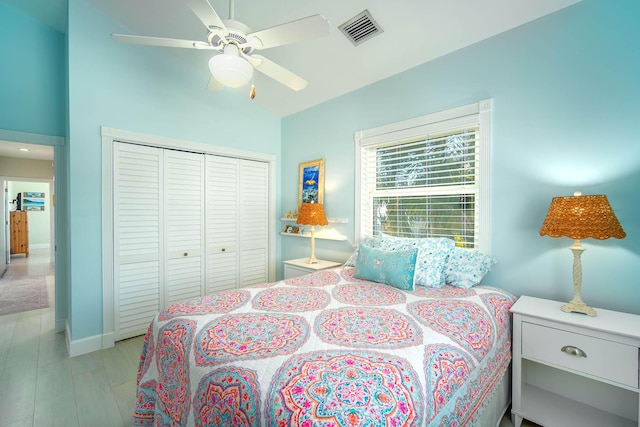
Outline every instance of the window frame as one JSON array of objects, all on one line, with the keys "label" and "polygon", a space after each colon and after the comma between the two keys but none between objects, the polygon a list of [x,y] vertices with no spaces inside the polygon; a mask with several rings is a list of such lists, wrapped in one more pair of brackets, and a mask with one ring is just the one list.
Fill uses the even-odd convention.
[{"label": "window frame", "polygon": [[[491,118],[493,106],[493,99],[486,99],[475,103],[406,120],[366,130],[356,132],[355,137],[355,237],[356,243],[371,232],[362,229],[365,225],[362,216],[365,212],[362,207],[367,204],[370,196],[362,193],[366,185],[362,181],[363,160],[367,149],[374,146],[404,141],[426,135],[476,125],[479,129],[479,146],[477,152],[479,164],[477,168],[479,192],[477,202],[478,221],[476,225],[479,237],[475,249],[479,250],[484,253],[490,253],[491,232],[490,191],[490,178]],[[366,213],[370,214],[371,210],[367,208]]]}]

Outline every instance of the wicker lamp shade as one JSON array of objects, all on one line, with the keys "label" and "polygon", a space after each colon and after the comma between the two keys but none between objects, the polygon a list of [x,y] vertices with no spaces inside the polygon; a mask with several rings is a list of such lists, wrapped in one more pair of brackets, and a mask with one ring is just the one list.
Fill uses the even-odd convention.
[{"label": "wicker lamp shade", "polygon": [[587,238],[593,238],[601,240],[612,238],[622,239],[627,236],[622,228],[605,195],[575,195],[564,197],[557,197],[553,198],[544,222],[539,232],[541,236],[547,235],[551,237],[568,237],[575,240],[581,240]]},{"label": "wicker lamp shade", "polygon": [[329,225],[324,211],[323,204],[304,203],[301,204],[296,222],[297,224],[315,226],[324,226]]},{"label": "wicker lamp shade", "polygon": [[561,310],[568,313],[579,313],[591,316],[596,316],[596,311],[584,302],[581,295],[582,275],[581,255],[584,250],[579,241],[586,238],[592,238],[604,240],[612,237],[622,239],[626,236],[606,197],[602,195],[595,195],[583,196],[578,192],[571,196],[553,198],[546,217],[539,232],[541,236],[547,235],[551,237],[568,237],[575,240],[570,249],[574,254],[573,269],[574,297],[569,303],[561,306]]}]

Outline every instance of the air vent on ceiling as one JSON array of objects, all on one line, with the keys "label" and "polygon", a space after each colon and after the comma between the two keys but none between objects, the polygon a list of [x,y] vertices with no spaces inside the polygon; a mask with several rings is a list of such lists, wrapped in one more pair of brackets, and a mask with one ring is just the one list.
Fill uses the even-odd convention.
[{"label": "air vent on ceiling", "polygon": [[377,24],[367,9],[338,27],[354,45],[358,45],[367,40],[383,32],[383,31]]}]

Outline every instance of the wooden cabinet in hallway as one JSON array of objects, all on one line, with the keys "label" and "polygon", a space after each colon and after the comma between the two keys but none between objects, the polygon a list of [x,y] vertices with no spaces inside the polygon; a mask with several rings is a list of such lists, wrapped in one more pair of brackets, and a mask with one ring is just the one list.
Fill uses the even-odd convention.
[{"label": "wooden cabinet in hallway", "polygon": [[12,211],[10,214],[10,251],[11,255],[16,254],[24,254],[27,258],[29,255],[29,247],[28,224],[28,217],[26,211]]}]

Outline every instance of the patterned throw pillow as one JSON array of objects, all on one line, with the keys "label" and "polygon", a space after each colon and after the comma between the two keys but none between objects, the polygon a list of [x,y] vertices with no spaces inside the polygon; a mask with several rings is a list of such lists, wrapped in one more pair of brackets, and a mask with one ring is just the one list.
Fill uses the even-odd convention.
[{"label": "patterned throw pillow", "polygon": [[419,250],[416,263],[415,284],[419,286],[438,288],[444,286],[446,277],[444,271],[447,259],[449,255],[455,246],[455,242],[451,239],[443,238],[405,238],[390,236],[383,237],[384,245],[387,249],[394,248],[401,250],[409,248],[416,248]]},{"label": "patterned throw pillow", "polygon": [[468,289],[479,284],[482,279],[490,269],[497,261],[493,258],[475,250],[466,249],[455,247],[448,259],[445,267],[446,283],[455,286]]},{"label": "patterned throw pillow", "polygon": [[373,248],[364,244],[360,244],[354,272],[354,277],[379,283],[383,283],[400,289],[412,291],[414,288],[414,278],[418,249],[400,250],[391,252]]},{"label": "patterned throw pillow", "polygon": [[[440,288],[445,284],[445,275],[444,271],[447,258],[455,246],[455,242],[451,239],[443,238],[406,238],[384,235],[381,237],[365,237],[362,241],[360,245],[365,245],[388,252],[392,252],[405,250],[418,249],[418,253],[416,262],[415,281],[415,285],[420,286]],[[345,265],[357,265],[357,260],[359,249],[356,249]]]}]

